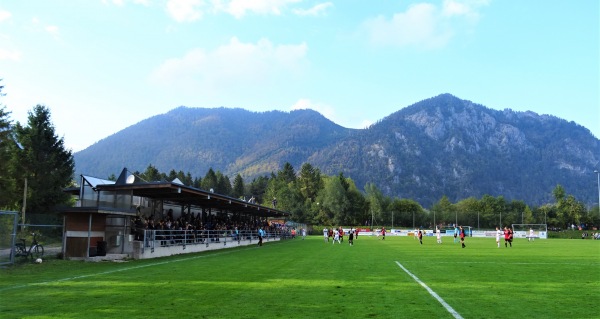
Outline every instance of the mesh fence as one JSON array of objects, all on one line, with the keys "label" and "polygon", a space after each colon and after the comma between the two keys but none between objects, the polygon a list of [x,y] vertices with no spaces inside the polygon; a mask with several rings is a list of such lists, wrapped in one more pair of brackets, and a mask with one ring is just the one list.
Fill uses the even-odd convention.
[{"label": "mesh fence", "polygon": [[27,214],[28,223],[24,224],[18,224],[19,212],[0,211],[0,265],[4,265],[16,262],[26,261],[28,256],[23,254],[15,253],[14,247],[21,244],[28,251],[33,239],[33,233],[35,233],[37,240],[44,248],[44,258],[54,258],[61,257],[62,251],[62,238],[63,228],[60,217],[55,215],[43,214]]},{"label": "mesh fence", "polygon": [[14,261],[11,255],[12,247],[14,247],[16,234],[15,229],[16,229],[18,214],[17,216],[17,212],[5,211],[0,211],[0,265],[10,264]]}]

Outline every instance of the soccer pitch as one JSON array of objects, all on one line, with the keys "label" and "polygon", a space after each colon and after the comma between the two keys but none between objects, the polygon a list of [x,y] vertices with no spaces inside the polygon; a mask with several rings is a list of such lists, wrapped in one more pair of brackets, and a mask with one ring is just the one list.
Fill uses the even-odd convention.
[{"label": "soccer pitch", "polygon": [[387,237],[384,241],[377,237],[359,236],[354,245],[326,243],[321,236],[309,236],[306,240],[298,239],[267,243],[262,247],[244,247],[157,259],[122,262],[80,262],[47,259],[41,264],[20,264],[0,270],[0,318],[341,318],[594,318],[600,317],[600,241],[551,239],[529,242],[525,239],[516,239],[512,248],[497,248],[494,238],[468,238],[464,249],[450,237],[443,237],[444,242],[437,245],[435,237],[425,237],[422,245],[411,237]]}]

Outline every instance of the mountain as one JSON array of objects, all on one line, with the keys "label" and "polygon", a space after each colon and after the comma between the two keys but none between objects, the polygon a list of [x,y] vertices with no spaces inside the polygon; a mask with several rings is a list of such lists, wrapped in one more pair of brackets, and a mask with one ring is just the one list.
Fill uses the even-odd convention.
[{"label": "mountain", "polygon": [[150,163],[161,171],[180,170],[202,178],[210,167],[232,177],[239,173],[246,179],[275,172],[287,161],[298,171],[303,163],[308,162],[330,176],[342,172],[353,179],[361,190],[366,183],[375,183],[386,195],[414,199],[427,208],[446,194],[452,202],[472,196],[479,198],[485,194],[519,200],[535,205],[553,202],[552,191],[558,183],[570,194],[589,205],[597,202],[596,176],[593,172],[600,164],[600,141],[586,128],[550,115],[539,115],[533,112],[498,111],[448,94],[443,94],[401,109],[368,128],[359,130],[341,127],[312,110],[256,112],[226,108],[211,109],[179,107],[165,114],[154,116],[110,136],[75,154],[76,172],[101,177],[117,174],[123,167],[143,171]]}]

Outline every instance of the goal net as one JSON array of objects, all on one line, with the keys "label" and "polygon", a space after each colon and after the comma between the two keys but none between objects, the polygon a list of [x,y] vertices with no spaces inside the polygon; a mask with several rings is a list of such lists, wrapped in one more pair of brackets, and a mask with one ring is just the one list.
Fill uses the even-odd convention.
[{"label": "goal net", "polygon": [[543,239],[547,239],[547,224],[512,224],[512,228],[514,232],[514,238],[525,238],[529,240],[533,240],[539,238]]}]

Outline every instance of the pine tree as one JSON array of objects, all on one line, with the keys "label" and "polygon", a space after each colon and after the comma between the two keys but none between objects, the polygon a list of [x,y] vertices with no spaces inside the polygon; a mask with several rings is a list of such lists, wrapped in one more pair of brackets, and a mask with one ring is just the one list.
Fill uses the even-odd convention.
[{"label": "pine tree", "polygon": [[54,127],[51,121],[50,110],[45,106],[37,105],[28,114],[28,122],[26,128],[17,123],[16,131],[18,139],[23,147],[19,162],[21,174],[28,179],[28,183],[26,211],[36,213],[54,213],[57,206],[65,205],[70,201],[70,196],[62,190],[71,185],[74,172],[74,163],[72,152],[65,148],[64,140],[56,135]]},{"label": "pine tree", "polygon": [[217,185],[217,176],[213,169],[211,167],[207,172],[204,178],[202,178],[201,183],[201,188],[208,191],[213,190],[211,191],[216,191]]},{"label": "pine tree", "polygon": [[[10,114],[2,104],[0,104],[0,209],[15,209],[18,202],[18,196],[16,193],[16,182],[14,175],[13,156],[16,151],[16,142],[13,137],[12,127],[10,117],[9,119]],[[2,92],[3,86],[0,85],[0,98],[4,95]]]},{"label": "pine tree", "polygon": [[214,192],[225,195],[230,196],[232,192],[232,188],[231,183],[228,176],[225,175],[219,171],[216,172],[217,181],[217,185]]},{"label": "pine tree", "polygon": [[237,174],[235,178],[234,177],[233,190],[233,197],[238,198],[240,198],[244,196],[245,192],[245,188],[243,179],[240,174]]},{"label": "pine tree", "polygon": [[323,187],[323,181],[321,177],[321,173],[319,169],[314,167],[309,163],[304,163],[301,168],[300,175],[297,180],[299,189],[304,199],[308,199],[312,202],[314,202],[318,193]]}]

